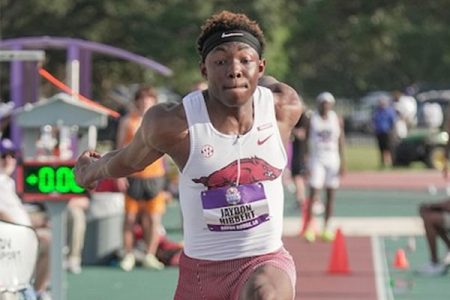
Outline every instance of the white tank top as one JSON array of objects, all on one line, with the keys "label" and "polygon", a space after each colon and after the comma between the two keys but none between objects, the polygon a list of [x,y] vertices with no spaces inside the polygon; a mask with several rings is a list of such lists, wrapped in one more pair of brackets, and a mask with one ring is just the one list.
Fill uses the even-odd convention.
[{"label": "white tank top", "polygon": [[328,111],[326,119],[322,118],[318,112],[314,112],[311,117],[309,132],[309,154],[311,159],[317,159],[324,162],[339,160],[339,138],[341,131],[337,114],[333,111]]},{"label": "white tank top", "polygon": [[258,87],[253,95],[254,115],[254,123],[250,131],[240,136],[223,134],[215,129],[211,124],[203,96],[201,92],[194,92],[186,96],[183,101],[189,127],[190,143],[190,154],[186,164],[180,175],[180,202],[183,215],[185,252],[189,257],[208,260],[225,260],[264,254],[275,251],[281,247],[284,196],[281,175],[287,163],[287,157],[279,132],[275,115],[273,94],[268,88]]}]

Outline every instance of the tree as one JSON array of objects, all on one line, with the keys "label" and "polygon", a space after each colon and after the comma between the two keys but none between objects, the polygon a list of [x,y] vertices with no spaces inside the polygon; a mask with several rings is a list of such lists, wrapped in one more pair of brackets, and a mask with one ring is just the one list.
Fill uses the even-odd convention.
[{"label": "tree", "polygon": [[[194,82],[200,79],[195,42],[205,18],[222,9],[245,13],[258,21],[265,32],[268,47],[264,56],[268,59],[267,72],[293,85],[307,98],[315,95],[324,90],[330,90],[339,97],[357,97],[370,90],[393,90],[418,82],[447,83],[450,76],[450,62],[447,43],[450,37],[450,20],[446,13],[450,8],[450,0],[425,1],[409,0],[350,0],[344,1],[322,0],[251,0],[247,1],[233,0],[128,0],[49,0],[31,1],[1,0],[0,5],[2,39],[42,35],[81,38],[111,45],[152,58],[170,67],[175,73],[171,78],[163,78],[137,65],[101,56],[95,56],[94,67],[94,94],[98,100],[103,98],[114,85],[145,82],[168,86],[181,94],[187,93]],[[63,77],[64,53],[51,52],[46,64],[49,69]],[[1,72],[0,76],[5,80],[6,72]]]},{"label": "tree", "polygon": [[293,29],[292,38],[288,45],[291,64],[291,76],[299,76],[300,85],[310,96],[324,90],[331,90],[340,96],[357,96],[371,90],[387,90],[398,89],[416,82],[425,81],[442,82],[446,78],[444,74],[449,74],[449,62],[445,44],[449,37],[449,20],[444,13],[449,7],[449,1],[422,2],[418,1],[363,1],[355,0],[340,2],[324,1],[304,1],[290,11],[297,13],[299,22]]}]

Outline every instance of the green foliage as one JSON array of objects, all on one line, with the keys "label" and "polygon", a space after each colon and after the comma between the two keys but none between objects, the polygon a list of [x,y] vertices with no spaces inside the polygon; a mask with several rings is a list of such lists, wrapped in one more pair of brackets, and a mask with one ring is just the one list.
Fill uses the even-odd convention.
[{"label": "green foliage", "polygon": [[[108,89],[118,84],[151,81],[156,84],[164,84],[183,95],[200,77],[195,42],[203,22],[211,14],[223,9],[246,13],[252,18],[258,20],[265,33],[268,45],[265,55],[268,61],[267,72],[295,86],[307,99],[324,90],[332,91],[337,97],[356,97],[370,90],[389,90],[402,88],[413,83],[429,82],[439,84],[447,84],[450,77],[450,55],[448,49],[450,37],[450,0],[423,1],[391,0],[349,0],[345,1],[319,0],[290,1],[286,0],[212,0],[208,1],[188,0],[47,0],[33,1],[1,0],[0,5],[2,39],[30,36],[65,36],[90,40],[115,46],[156,60],[174,69],[174,76],[165,79],[139,66],[100,56],[94,56],[94,95],[107,95]],[[53,51],[46,67],[64,77],[65,56]]]},{"label": "green foliage", "polygon": [[[375,144],[361,143],[356,142],[347,140],[347,143],[345,149],[345,158],[347,171],[376,171],[380,170],[379,157],[379,152],[377,147]],[[425,164],[422,162],[414,162],[408,166],[400,167],[395,167],[396,170],[422,170],[427,169]]]},{"label": "green foliage", "polygon": [[450,3],[446,1],[436,1],[432,3],[415,1],[356,1],[324,1],[306,1],[294,8],[299,17],[299,26],[294,26],[290,45],[291,76],[300,76],[300,87],[312,96],[323,90],[330,90],[344,97],[360,95],[370,90],[385,89],[389,90],[402,88],[416,82],[430,82],[441,83],[446,80],[444,74],[449,75],[448,52],[443,44],[448,44],[450,19],[445,17],[443,11],[449,8]]},{"label": "green foliage", "polygon": [[346,167],[348,171],[355,171],[378,170],[379,168],[379,156],[378,151],[375,145],[348,144],[347,143],[345,151],[345,155]]}]

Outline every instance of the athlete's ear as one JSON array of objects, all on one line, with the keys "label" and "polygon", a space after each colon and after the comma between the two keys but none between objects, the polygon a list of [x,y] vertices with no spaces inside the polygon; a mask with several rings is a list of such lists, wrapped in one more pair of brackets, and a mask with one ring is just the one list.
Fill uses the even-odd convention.
[{"label": "athlete's ear", "polygon": [[265,68],[266,64],[266,60],[262,58],[262,59],[259,60],[258,71],[260,73],[260,77],[264,75]]},{"label": "athlete's ear", "polygon": [[206,67],[204,62],[201,62],[200,65],[200,70],[201,74],[204,79],[207,79],[207,72]]}]

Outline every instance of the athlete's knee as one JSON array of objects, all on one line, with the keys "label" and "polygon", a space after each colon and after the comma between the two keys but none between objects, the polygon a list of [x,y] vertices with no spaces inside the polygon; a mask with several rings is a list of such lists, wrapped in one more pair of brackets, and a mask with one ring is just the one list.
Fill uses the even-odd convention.
[{"label": "athlete's knee", "polygon": [[291,292],[284,290],[280,290],[280,287],[272,283],[268,283],[257,286],[254,286],[248,289],[246,293],[240,297],[240,300],[292,300]]},{"label": "athlete's knee", "polygon": [[255,272],[250,276],[241,293],[240,300],[254,299],[259,300],[289,300],[293,299],[293,292],[290,280],[284,271],[270,266],[262,266],[255,270]]},{"label": "athlete's knee", "polygon": [[268,282],[258,282],[258,280],[254,280],[247,285],[246,286],[243,293],[241,293],[239,300],[248,300],[252,299],[259,300],[273,300],[277,299],[277,294],[275,291],[276,287],[272,284]]},{"label": "athlete's knee", "polygon": [[280,299],[276,292],[275,293],[274,287],[270,285],[266,285],[266,286],[259,287],[258,289],[250,291],[249,296],[248,298],[243,298],[246,299],[265,300],[275,300]]}]

